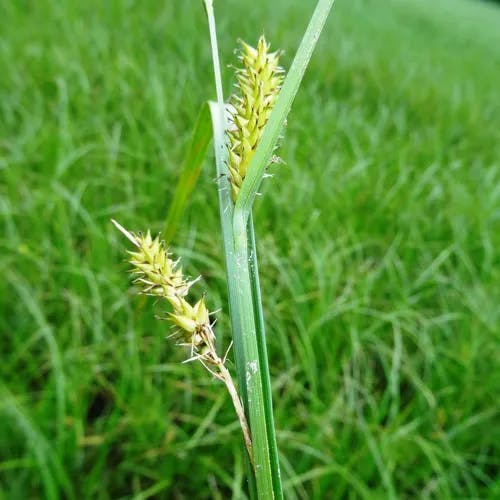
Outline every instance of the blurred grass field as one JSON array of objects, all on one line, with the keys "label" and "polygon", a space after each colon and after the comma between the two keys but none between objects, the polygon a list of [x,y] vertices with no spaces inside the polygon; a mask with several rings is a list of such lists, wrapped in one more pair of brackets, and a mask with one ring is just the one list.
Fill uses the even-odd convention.
[{"label": "blurred grass field", "polygon": [[[287,165],[273,169],[276,177],[267,181],[255,215],[282,470],[287,499],[500,498],[499,342],[500,338],[500,8],[473,0],[337,0],[289,119],[281,154]],[[206,25],[200,1],[3,1],[0,5],[0,457],[0,499],[242,498],[244,486],[240,433],[227,395],[199,366],[181,364],[182,354],[165,340],[167,325],[152,318],[162,308],[131,293],[123,256],[127,244],[108,222],[112,216],[131,230],[161,230],[197,111],[214,93]],[[214,165],[210,154],[174,245],[192,276],[202,272],[211,308],[222,307],[217,330],[223,346],[229,342],[225,281],[218,224]],[[275,47],[285,48],[284,65],[289,66],[314,2],[216,0],[222,62],[229,65],[239,37],[254,43],[263,30]],[[225,68],[226,94],[231,88],[231,69]]]}]

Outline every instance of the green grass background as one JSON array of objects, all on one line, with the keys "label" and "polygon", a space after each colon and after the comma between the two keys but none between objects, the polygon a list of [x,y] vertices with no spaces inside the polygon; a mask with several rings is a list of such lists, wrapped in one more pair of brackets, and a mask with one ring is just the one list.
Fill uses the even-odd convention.
[{"label": "green grass background", "polygon": [[[463,0],[337,0],[290,116],[281,155],[286,162],[266,184],[255,213],[281,464],[287,499],[500,498],[500,415],[498,411],[500,316],[500,9],[492,4]],[[183,353],[165,340],[169,327],[152,316],[163,308],[131,293],[123,255],[127,243],[108,222],[112,216],[131,230],[161,230],[199,106],[214,95],[207,29],[200,1],[39,1],[3,0],[0,9],[0,499],[242,498],[245,487],[240,433],[227,394],[198,365],[182,365]],[[173,246],[191,275],[202,273],[210,307],[221,308],[217,330],[222,347],[230,342],[226,290],[219,232],[214,164],[210,154]],[[310,0],[215,0],[227,94],[237,38],[254,42],[263,30],[276,47],[285,48],[284,65],[289,66],[314,4]]]}]

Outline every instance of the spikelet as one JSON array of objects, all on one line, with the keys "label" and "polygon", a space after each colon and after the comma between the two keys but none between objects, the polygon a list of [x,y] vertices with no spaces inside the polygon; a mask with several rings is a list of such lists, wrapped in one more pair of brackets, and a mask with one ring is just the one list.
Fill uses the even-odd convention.
[{"label": "spikelet", "polygon": [[190,284],[183,278],[182,269],[178,268],[177,263],[171,260],[168,253],[163,247],[162,243],[158,237],[153,240],[149,231],[148,231],[145,236],[133,235],[137,244],[137,251],[129,252],[130,258],[129,262],[133,267],[133,272],[136,276],[135,282],[141,285],[142,289],[142,293],[151,295],[162,296],[183,296],[187,294]]},{"label": "spikelet", "polygon": [[236,86],[237,92],[230,98],[230,105],[231,121],[228,133],[229,145],[229,163],[230,179],[233,201],[236,201],[241,186],[251,160],[256,150],[264,128],[268,121],[282,85],[284,71],[279,65],[280,52],[270,52],[270,45],[266,42],[265,37],[261,36],[255,49],[242,41],[239,58],[243,66],[236,71]]}]

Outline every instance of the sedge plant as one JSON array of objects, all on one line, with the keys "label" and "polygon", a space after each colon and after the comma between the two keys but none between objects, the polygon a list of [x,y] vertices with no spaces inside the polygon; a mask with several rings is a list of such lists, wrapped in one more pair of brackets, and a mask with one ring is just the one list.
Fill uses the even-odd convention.
[{"label": "sedge plant", "polygon": [[[280,51],[273,51],[263,35],[254,46],[240,41],[239,66],[235,73],[235,90],[227,102],[224,98],[217,42],[213,0],[204,0],[209,28],[217,101],[209,103],[209,114],[205,105],[199,115],[185,164],[172,203],[164,233],[170,241],[178,227],[182,212],[199,174],[211,133],[214,142],[221,227],[227,278],[229,305],[238,390],[226,365],[227,352],[221,358],[215,348],[214,323],[202,297],[193,304],[187,297],[193,282],[185,278],[177,260],[172,260],[165,243],[158,237],[152,238],[149,231],[144,234],[130,232],[114,221],[115,226],[127,237],[134,247],[129,254],[135,283],[143,294],[151,295],[166,302],[170,309],[167,317],[173,328],[172,337],[187,350],[187,361],[201,363],[210,375],[223,382],[230,396],[242,431],[243,441],[246,447],[248,484],[250,497],[261,499],[283,498],[278,452],[272,406],[271,386],[261,299],[252,208],[268,166],[276,160],[275,151],[294,98],[334,0],[319,0],[287,75],[280,65]],[[208,125],[211,116],[212,131]]]}]

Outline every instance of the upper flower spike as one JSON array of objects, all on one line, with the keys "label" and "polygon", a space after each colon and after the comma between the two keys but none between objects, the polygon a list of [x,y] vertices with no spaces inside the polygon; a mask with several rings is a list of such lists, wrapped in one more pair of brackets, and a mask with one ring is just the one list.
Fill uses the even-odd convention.
[{"label": "upper flower spike", "polygon": [[270,45],[266,42],[265,37],[261,36],[255,49],[242,41],[239,57],[243,67],[236,71],[236,87],[237,91],[230,99],[231,111],[231,121],[228,133],[229,141],[229,166],[231,187],[233,200],[236,201],[239,190],[246,175],[248,167],[253,156],[268,120],[282,85],[284,71],[279,65],[280,52],[270,52]]}]

